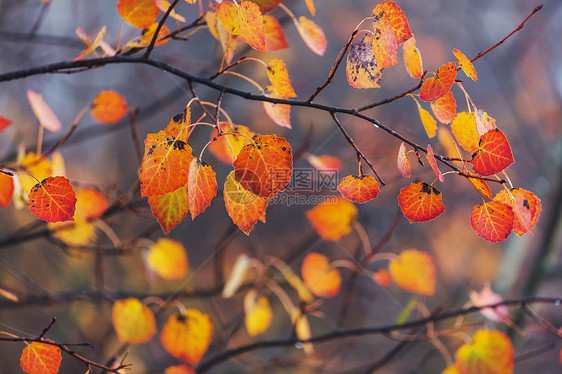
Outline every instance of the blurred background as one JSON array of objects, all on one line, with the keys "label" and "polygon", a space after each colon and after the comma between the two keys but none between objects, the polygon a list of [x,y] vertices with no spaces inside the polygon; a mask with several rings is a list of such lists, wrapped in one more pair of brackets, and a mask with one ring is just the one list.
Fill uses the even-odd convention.
[{"label": "blurred background", "polygon": [[[222,183],[232,168],[206,152],[204,158],[217,173],[219,192],[210,208],[193,221],[188,217],[167,236],[185,244],[191,269],[185,281],[165,281],[149,273],[144,262],[145,250],[138,249],[114,256],[101,256],[94,250],[63,250],[46,236],[14,242],[7,239],[40,227],[26,208],[19,210],[12,204],[0,211],[0,287],[19,295],[19,304],[0,298],[0,330],[24,336],[38,336],[55,315],[58,321],[47,337],[62,342],[91,342],[97,348],[80,350],[81,354],[103,363],[120,347],[111,325],[111,300],[128,296],[165,295],[192,290],[208,290],[212,296],[180,298],[188,307],[195,307],[210,314],[216,330],[208,355],[255,341],[290,337],[290,320],[277,299],[270,297],[274,312],[273,327],[262,336],[251,339],[240,326],[243,317],[242,292],[227,301],[220,297],[220,283],[229,275],[234,259],[242,252],[256,257],[273,255],[285,260],[299,275],[302,258],[310,251],[322,252],[332,259],[345,259],[361,245],[356,232],[333,244],[319,240],[304,214],[312,205],[274,205],[268,211],[266,224],[258,223],[249,237],[233,227],[222,202]],[[472,206],[482,201],[471,185],[451,175],[439,187],[447,210],[439,219],[423,224],[410,224],[403,216],[383,250],[395,253],[411,247],[431,253],[437,265],[437,293],[424,301],[430,310],[458,309],[467,303],[469,290],[479,290],[487,283],[505,299],[532,296],[562,296],[562,227],[560,210],[562,203],[562,50],[560,46],[562,3],[557,0],[544,0],[544,7],[518,33],[475,63],[479,78],[476,83],[458,74],[476,106],[493,117],[510,142],[516,161],[508,173],[515,186],[530,190],[542,199],[543,212],[532,236],[510,235],[506,241],[495,245],[482,240],[471,230],[469,218]],[[15,161],[18,145],[34,151],[39,129],[25,96],[28,89],[41,93],[62,122],[64,135],[77,113],[105,88],[120,92],[134,110],[138,108],[137,127],[140,139],[165,127],[173,115],[182,111],[192,96],[185,81],[152,67],[131,64],[116,64],[74,74],[41,75],[0,83],[0,115],[12,119],[12,126],[0,134],[0,163]],[[114,1],[0,0],[0,74],[75,58],[85,47],[74,33],[78,26],[93,38],[103,25],[108,26],[104,40],[115,47],[121,21]],[[471,1],[427,1],[397,0],[407,17],[426,70],[433,71],[453,59],[454,47],[471,57],[493,45],[513,30],[540,2],[523,0]],[[306,99],[326,78],[332,64],[358,22],[371,15],[377,1],[316,0],[317,16],[311,17],[303,0],[288,0],[283,3],[296,15],[311,18],[325,31],[329,46],[322,58],[307,49],[287,14],[278,8],[270,13],[281,21],[290,47],[284,51],[261,53],[240,47],[235,55],[285,60],[298,99]],[[86,114],[77,131],[61,149],[68,179],[100,188],[114,202],[135,182],[139,165],[126,119],[109,126],[97,124]],[[224,373],[269,372],[278,373],[362,373],[399,343],[381,335],[370,335],[359,338],[338,339],[316,345],[316,354],[310,357],[294,347],[253,351],[212,368],[209,372]],[[292,129],[278,127],[266,115],[261,104],[226,95],[221,103],[235,123],[245,125],[257,133],[283,135],[293,147],[317,155],[330,154],[342,160],[341,177],[357,173],[356,155],[327,113],[299,107],[292,108]],[[387,183],[377,199],[359,206],[359,218],[373,244],[380,240],[399,212],[396,196],[410,182],[399,175],[395,162],[400,141],[358,119],[341,115],[341,122]],[[392,324],[412,296],[393,285],[384,289],[366,277],[358,277],[352,290],[348,315],[340,319],[344,292],[321,304],[322,318],[310,317],[313,337],[340,328],[354,328]],[[405,91],[419,83],[407,75],[399,49],[399,64],[384,70],[380,89],[356,90],[347,83],[343,64],[331,85],[314,101],[339,107],[360,107]],[[208,76],[220,69],[221,46],[204,28],[183,41],[175,40],[155,49],[151,56],[192,74]],[[515,373],[525,373],[540,369],[547,373],[560,372],[560,341],[533,322],[525,319],[513,336],[516,358]],[[408,97],[364,112],[421,145],[430,143],[438,153],[445,153],[438,141],[426,138],[414,101]],[[164,236],[145,201],[137,193],[134,207],[106,219],[106,223],[123,242],[140,237],[155,240]],[[428,341],[408,344],[377,373],[438,373],[446,367],[442,356]],[[134,364],[131,373],[159,373],[176,362],[156,340],[130,348],[125,362]],[[1,343],[0,373],[17,373],[22,344]],[[234,69],[266,85],[266,71],[249,62]],[[560,309],[552,306],[531,307],[555,326],[562,325]],[[197,128],[189,141],[197,155],[209,139],[209,128]],[[218,83],[257,93],[253,86],[235,76],[218,77]],[[198,6],[181,1],[175,9],[190,22],[198,16]],[[64,355],[60,373],[84,372],[82,364]],[[435,179],[430,169],[413,163],[413,175],[428,183]],[[217,102],[218,92],[194,85],[200,99]],[[125,24],[121,33],[121,43],[138,35],[140,31]],[[452,354],[463,341],[453,336],[442,339]],[[454,89],[458,111],[466,110],[464,96]],[[63,135],[47,133],[44,149]],[[112,245],[103,233],[98,233],[97,246]],[[484,317],[474,314],[466,318],[466,323],[482,322]],[[295,168],[310,168],[306,160],[296,159]],[[351,272],[342,269],[345,290]],[[487,322],[488,326],[506,331],[506,326]],[[202,113],[197,106],[192,106],[194,119]],[[369,270],[386,266],[376,263]]]}]

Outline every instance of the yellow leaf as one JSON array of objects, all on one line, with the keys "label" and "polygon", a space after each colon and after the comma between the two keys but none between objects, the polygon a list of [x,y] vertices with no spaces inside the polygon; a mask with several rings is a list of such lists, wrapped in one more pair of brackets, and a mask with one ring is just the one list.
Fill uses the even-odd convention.
[{"label": "yellow leaf", "polygon": [[237,258],[232,268],[232,270],[225,284],[221,295],[225,298],[229,298],[233,296],[242,284],[251,265],[251,259],[245,254],[240,254]]},{"label": "yellow leaf", "polygon": [[157,273],[161,277],[167,279],[180,279],[186,276],[188,265],[188,258],[184,246],[179,242],[171,239],[161,238],[149,249],[147,257],[147,263],[150,269]]},{"label": "yellow leaf", "polygon": [[256,336],[263,333],[271,326],[273,318],[273,314],[268,299],[264,296],[258,296],[256,290],[250,290],[246,295],[244,299],[245,321],[246,328],[250,336]]},{"label": "yellow leaf", "polygon": [[412,249],[402,251],[398,257],[390,262],[389,269],[393,281],[400,287],[407,291],[423,295],[433,295],[435,291],[436,272],[434,263],[431,257],[427,253]]},{"label": "yellow leaf", "polygon": [[470,342],[459,347],[455,355],[455,366],[459,374],[513,374],[514,352],[512,343],[507,335],[497,330],[479,330],[473,336]]},{"label": "yellow leaf", "polygon": [[114,328],[121,342],[133,344],[138,344],[148,342],[156,333],[156,325],[154,316],[151,310],[140,302],[138,299],[130,298],[129,299],[119,300],[115,302],[113,306],[112,319]]}]

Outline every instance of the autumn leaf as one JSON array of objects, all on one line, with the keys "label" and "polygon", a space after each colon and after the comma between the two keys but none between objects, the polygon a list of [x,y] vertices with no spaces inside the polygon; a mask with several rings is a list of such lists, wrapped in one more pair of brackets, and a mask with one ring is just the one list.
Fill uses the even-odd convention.
[{"label": "autumn leaf", "polygon": [[219,125],[222,131],[226,134],[216,138],[218,132],[212,131],[210,138],[211,142],[207,149],[219,160],[227,164],[231,164],[237,157],[243,147],[247,144],[251,143],[251,139],[255,134],[247,126],[237,125],[226,122],[220,122]]},{"label": "autumn leaf", "polygon": [[468,176],[465,176],[471,184],[475,187],[478,192],[484,196],[490,198],[488,199],[492,199],[491,191],[487,183],[481,179],[476,177],[477,176],[471,176],[469,175],[474,175],[469,173]]},{"label": "autumn leaf", "polygon": [[273,135],[255,135],[253,139],[254,142],[246,145],[241,150],[233,164],[235,171],[236,180],[240,183],[243,188],[248,190],[261,197],[271,197],[276,196],[278,192],[283,191],[290,181],[293,163],[291,149],[289,143],[284,138]]},{"label": "autumn leaf", "polygon": [[6,129],[12,122],[11,120],[0,115],[0,132]]},{"label": "autumn leaf", "polygon": [[175,365],[167,368],[164,372],[164,374],[196,374],[196,372],[190,367],[186,365]]},{"label": "autumn leaf", "polygon": [[305,43],[311,51],[320,56],[323,56],[327,47],[327,43],[325,35],[322,29],[315,23],[304,16],[300,16],[296,24],[298,32]]},{"label": "autumn leaf", "polygon": [[262,15],[258,6],[254,3],[250,1],[244,1],[238,6],[237,18],[241,34],[249,45],[256,50],[264,51],[266,50],[265,31]]},{"label": "autumn leaf", "polygon": [[49,160],[33,152],[28,152],[23,158],[20,165],[33,177],[23,174],[17,175],[24,193],[28,194],[32,188],[37,182],[37,180],[42,180],[52,175],[53,173],[53,165]]},{"label": "autumn leaf", "polygon": [[440,67],[433,77],[426,79],[421,87],[420,93],[419,95],[421,100],[428,101],[434,101],[446,95],[450,90],[456,78],[456,66],[454,62],[451,62]]},{"label": "autumn leaf", "polygon": [[261,13],[264,14],[276,8],[283,0],[249,0],[251,1],[259,6]]},{"label": "autumn leaf", "polygon": [[440,144],[445,150],[445,154],[449,157],[454,158],[458,158],[459,154],[457,146],[451,131],[450,129],[444,126],[439,126],[437,137]]},{"label": "autumn leaf", "polygon": [[459,64],[459,67],[464,71],[466,75],[474,81],[478,81],[478,76],[476,71],[471,61],[460,51],[454,48],[453,52]]},{"label": "autumn leaf", "polygon": [[399,148],[399,150],[397,160],[397,167],[401,175],[406,178],[410,178],[411,174],[411,165],[409,159],[407,158],[406,147],[404,142],[402,142]]},{"label": "autumn leaf", "polygon": [[335,203],[329,200],[314,207],[306,212],[306,216],[320,237],[327,241],[337,241],[352,231],[352,226],[358,215],[358,211],[355,205],[342,197],[336,197]]},{"label": "autumn leaf", "polygon": [[397,258],[390,261],[389,267],[389,271],[393,281],[401,288],[407,291],[422,295],[432,295],[435,293],[436,271],[434,263],[432,259],[427,253],[419,251],[415,249],[408,249],[401,252]]},{"label": "autumn leaf", "polygon": [[116,122],[123,118],[128,112],[129,106],[123,96],[116,92],[111,90],[102,90],[93,100],[90,112],[93,118],[98,122],[104,124],[111,124]]},{"label": "autumn leaf", "polygon": [[216,175],[209,164],[202,162],[201,163],[194,157],[190,163],[188,181],[188,200],[192,219],[195,219],[196,216],[204,211],[210,205],[212,200],[216,195],[217,188]]},{"label": "autumn leaf", "polygon": [[135,344],[140,344],[150,341],[156,333],[156,324],[154,315],[151,310],[137,299],[132,298],[115,301],[112,311],[112,319],[114,328],[120,341],[124,343]]},{"label": "autumn leaf", "polygon": [[182,243],[171,239],[161,238],[149,248],[146,259],[149,268],[161,277],[165,279],[180,279],[186,276],[188,266],[188,256]]},{"label": "autumn leaf", "polygon": [[490,130],[493,130],[497,128],[495,119],[490,116],[482,110],[478,110],[475,112],[475,116],[477,131],[479,136],[483,135]]},{"label": "autumn leaf", "polygon": [[307,154],[306,157],[307,161],[316,169],[322,171],[338,171],[342,168],[342,163],[340,159],[336,157],[329,155],[321,155],[317,156],[312,154]]},{"label": "autumn leaf", "polygon": [[238,7],[233,3],[229,1],[224,1],[218,4],[216,12],[219,20],[226,30],[231,34],[237,35],[241,35],[241,33],[237,17]]},{"label": "autumn leaf", "polygon": [[14,190],[14,186],[13,177],[0,172],[0,207],[7,207],[10,203]]},{"label": "autumn leaf", "polygon": [[412,37],[405,42],[403,47],[404,63],[407,71],[409,75],[413,78],[421,78],[423,72],[423,68],[421,54],[418,48],[416,48],[416,42],[414,37]]},{"label": "autumn leaf", "polygon": [[512,230],[515,216],[511,207],[508,205],[498,201],[491,201],[474,206],[473,211],[470,218],[472,227],[479,236],[488,241],[497,242],[505,240]]},{"label": "autumn leaf", "polygon": [[189,134],[188,127],[191,122],[191,113],[190,109],[187,105],[183,111],[183,112],[177,114],[172,117],[169,122],[165,130],[172,136],[183,142],[187,143]]},{"label": "autumn leaf", "polygon": [[[267,115],[279,126],[288,128],[292,128],[290,118],[291,106],[286,104],[277,104],[265,101],[264,100],[263,105]],[[266,96],[276,99],[286,99],[286,97],[282,95],[277,92],[274,86],[268,86],[265,92]]]},{"label": "autumn leaf", "polygon": [[313,0],[305,0],[305,2],[310,13],[313,17],[315,15],[316,11]]},{"label": "autumn leaf", "polygon": [[425,183],[412,183],[409,186],[402,188],[398,197],[399,205],[405,217],[409,219],[410,223],[417,222],[425,222],[435,218],[442,214],[444,210],[441,193],[435,188]]},{"label": "autumn leaf", "polygon": [[148,196],[148,203],[150,206],[153,214],[161,226],[165,234],[166,234],[173,228],[182,221],[185,216],[189,211],[189,207],[187,193],[187,184],[180,187],[174,191],[160,195]]},{"label": "autumn leaf", "polygon": [[446,95],[430,103],[433,114],[441,123],[447,124],[452,122],[456,115],[456,102],[454,98],[453,94],[450,90]]},{"label": "autumn leaf", "polygon": [[[73,62],[77,61],[85,57],[95,51],[100,44],[106,32],[106,26],[104,25],[100,30],[96,36],[96,37],[92,43],[85,43],[89,46],[83,51],[75,58],[71,61]],[[77,31],[78,33],[78,28]]]},{"label": "autumn leaf", "polygon": [[513,231],[520,236],[528,232],[530,233],[531,228],[535,226],[539,219],[542,208],[540,199],[530,192],[521,188],[514,188],[509,191],[505,190],[500,191],[493,199],[508,205],[513,209],[515,216],[513,228]]},{"label": "autumn leaf", "polygon": [[82,218],[75,217],[74,222],[64,222],[48,223],[47,227],[51,231],[53,236],[71,247],[87,246],[93,243],[96,240],[95,225]]},{"label": "autumn leaf", "polygon": [[480,137],[478,148],[476,152],[472,154],[472,165],[475,172],[483,176],[489,176],[498,173],[502,171],[514,162],[513,155],[507,139],[501,130],[495,129],[487,132],[487,133]]},{"label": "autumn leaf", "polygon": [[385,269],[380,269],[374,273],[373,276],[373,280],[379,285],[383,287],[387,287],[390,286],[391,282],[391,277],[389,272]]},{"label": "autumn leaf", "polygon": [[[158,27],[159,23],[155,22],[148,28],[143,30],[140,40],[134,39],[126,44],[126,47],[131,48],[143,48],[149,46],[152,41],[155,32]],[[154,45],[159,46],[167,43],[171,39],[169,38],[162,39],[167,35],[170,34],[170,29],[164,24],[160,29],[156,40]]]},{"label": "autumn leaf", "polygon": [[145,152],[140,170],[141,196],[145,197],[166,194],[164,193],[172,192],[187,183],[189,166],[192,159],[191,148],[187,143],[179,139],[181,133],[175,136],[166,130],[162,130],[156,134],[148,134],[145,140]]},{"label": "autumn leaf", "polygon": [[27,90],[27,98],[33,111],[41,126],[52,132],[57,132],[61,130],[62,126],[59,120],[52,110],[45,101],[42,95],[31,90]]},{"label": "autumn leaf", "polygon": [[245,295],[244,300],[245,323],[249,336],[256,336],[261,334],[268,330],[272,323],[273,319],[273,315],[271,307],[267,297],[258,295],[256,290],[252,289]]},{"label": "autumn leaf", "polygon": [[193,365],[197,364],[208,349],[212,339],[213,331],[213,326],[209,316],[195,309],[187,309],[184,314],[175,314],[169,317],[168,321],[163,326],[160,338],[164,347],[172,356],[185,361]]},{"label": "autumn leaf", "polygon": [[243,283],[245,279],[246,275],[252,264],[252,260],[245,254],[240,254],[236,259],[233,266],[232,265],[232,270],[225,283],[224,287],[222,291],[222,297],[229,298],[233,296]]},{"label": "autumn leaf", "polygon": [[428,143],[427,150],[427,158],[431,168],[439,180],[440,182],[444,182],[444,177],[440,170],[439,170],[435,156],[432,147]]},{"label": "autumn leaf", "polygon": [[[493,292],[491,288],[490,283],[486,283],[483,287],[481,291],[477,291],[471,290],[469,294],[470,301],[473,306],[478,307],[500,303],[503,299],[500,295]],[[479,311],[485,318],[495,322],[500,322],[505,320],[508,315],[508,311],[507,306],[503,305],[494,308],[484,308]]]},{"label": "autumn leaf", "polygon": [[346,73],[349,84],[356,88],[375,88],[380,87],[382,74],[382,67],[379,66],[373,51],[373,36],[366,34],[357,38],[350,47],[347,57]]},{"label": "autumn leaf", "polygon": [[422,122],[424,128],[429,138],[431,138],[435,136],[437,131],[437,123],[436,121],[431,115],[428,111],[421,107],[421,106],[418,101],[414,98],[415,103],[416,102],[418,109],[420,118]]},{"label": "autumn leaf", "polygon": [[155,22],[156,18],[160,12],[154,0],[118,0],[117,8],[120,15],[126,22],[135,27],[140,28],[148,28],[151,24]]},{"label": "autumn leaf", "polygon": [[[172,5],[166,0],[154,0],[157,6],[161,12],[166,13],[169,8]],[[179,22],[186,22],[186,19],[175,11],[175,9],[172,9],[169,15],[170,18],[174,19]]]},{"label": "autumn leaf", "polygon": [[268,198],[264,197],[260,197],[248,190],[244,189],[240,183],[235,178],[235,171],[232,171],[226,179],[224,187],[223,194],[226,209],[233,222],[245,233],[249,235],[253,227],[258,220],[265,222],[265,213],[268,203]]},{"label": "autumn leaf", "polygon": [[68,180],[64,177],[59,176],[55,177],[49,177],[36,184],[31,190],[29,197],[29,204],[31,212],[39,218],[48,222],[70,221],[74,220],[74,216],[76,205],[76,194]]},{"label": "autumn leaf", "polygon": [[265,31],[265,43],[267,51],[276,51],[288,48],[288,44],[285,37],[285,34],[278,20],[272,16],[268,15],[263,15],[263,19]]},{"label": "autumn leaf", "polygon": [[455,366],[459,374],[513,374],[514,352],[513,346],[508,336],[500,331],[484,329],[476,332],[472,337],[470,342],[463,345],[458,349],[455,355]]},{"label": "autumn leaf", "polygon": [[408,22],[404,14],[404,13],[396,3],[391,1],[383,1],[374,8],[373,12],[374,20],[377,22],[388,24],[391,28],[395,36],[396,41],[399,46],[409,39],[413,37],[409,27]]},{"label": "autumn leaf", "polygon": [[470,152],[476,149],[478,145],[480,138],[479,134],[478,134],[476,121],[474,113],[464,112],[459,112],[453,120],[451,124],[451,129],[454,136],[457,141],[465,150]]},{"label": "autumn leaf", "polygon": [[380,190],[380,183],[372,176],[364,176],[362,177],[349,175],[342,179],[337,188],[344,198],[345,198],[356,203],[364,203],[377,197]]},{"label": "autumn leaf", "polygon": [[62,360],[61,350],[58,346],[37,342],[32,342],[24,348],[20,358],[20,365],[23,371],[29,374],[57,374]]},{"label": "autumn leaf", "polygon": [[293,89],[285,64],[281,59],[275,58],[267,65],[267,73],[269,78],[271,82],[275,88],[276,92],[283,96],[288,98],[297,96]]},{"label": "autumn leaf", "polygon": [[372,37],[373,41],[373,53],[380,69],[392,66],[398,63],[397,56],[397,49],[398,45],[393,32],[391,26],[385,23],[376,22],[373,24],[374,32]]},{"label": "autumn leaf", "polygon": [[96,189],[92,187],[79,187],[76,192],[76,205],[75,216],[85,219],[99,218],[108,209],[109,205],[106,197]]},{"label": "autumn leaf", "polygon": [[341,276],[338,270],[331,266],[327,257],[319,253],[312,252],[305,257],[302,264],[301,271],[302,276],[305,283],[312,293],[319,297],[329,298],[335,296],[339,292],[341,284]]}]

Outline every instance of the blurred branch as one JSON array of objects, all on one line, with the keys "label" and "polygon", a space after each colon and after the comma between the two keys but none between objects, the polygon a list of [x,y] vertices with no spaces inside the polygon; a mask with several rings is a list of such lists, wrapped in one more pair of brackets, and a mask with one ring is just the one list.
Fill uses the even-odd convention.
[{"label": "blurred branch", "polygon": [[375,334],[386,334],[396,330],[410,329],[427,324],[453,318],[462,315],[466,315],[477,312],[485,308],[496,308],[503,305],[508,306],[516,306],[520,308],[529,304],[549,304],[558,305],[562,302],[562,298],[536,297],[527,298],[504,300],[498,303],[476,307],[464,308],[445,312],[425,318],[420,319],[400,324],[396,324],[377,327],[370,327],[337,331],[317,336],[305,341],[294,339],[283,339],[263,341],[243,346],[229,350],[210,358],[199,365],[195,369],[197,373],[202,373],[207,371],[218,364],[231,358],[249,352],[267,348],[292,346],[298,343],[317,343],[350,337],[354,337]]}]

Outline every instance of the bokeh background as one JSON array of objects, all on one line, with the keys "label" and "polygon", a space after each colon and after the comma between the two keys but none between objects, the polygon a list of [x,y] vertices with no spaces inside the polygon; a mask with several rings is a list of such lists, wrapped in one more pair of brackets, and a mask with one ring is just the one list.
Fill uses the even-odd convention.
[{"label": "bokeh background", "polygon": [[[542,199],[543,211],[533,236],[519,237],[513,234],[502,244],[486,243],[473,232],[468,221],[472,206],[481,202],[479,196],[467,182],[450,175],[439,188],[445,197],[446,213],[430,223],[410,225],[404,217],[383,250],[396,253],[408,247],[426,251],[434,257],[438,268],[436,295],[425,300],[429,310],[461,308],[468,300],[468,292],[490,282],[494,291],[506,298],[529,296],[562,296],[562,227],[560,210],[562,202],[562,50],[560,46],[562,3],[557,0],[544,0],[544,8],[504,44],[476,62],[479,81],[463,80],[475,104],[492,116],[508,137],[517,162],[508,171],[514,185],[531,190]],[[36,221],[27,209],[17,210],[13,205],[0,211],[0,286],[19,295],[21,303],[0,299],[0,330],[22,335],[38,335],[54,315],[59,319],[47,336],[59,342],[91,342],[97,348],[80,350],[82,354],[104,363],[120,347],[111,325],[111,299],[132,295],[157,295],[192,289],[216,291],[238,254],[277,256],[287,261],[298,274],[303,256],[310,251],[319,251],[334,259],[345,258],[361,244],[356,234],[350,234],[337,244],[320,241],[303,214],[313,205],[277,205],[269,209],[266,224],[258,223],[250,237],[232,228],[219,192],[211,207],[194,221],[188,218],[168,235],[186,246],[192,271],[182,282],[163,281],[147,272],[142,248],[102,258],[89,251],[65,251],[44,237],[15,244],[5,243],[5,239]],[[78,112],[103,88],[121,92],[133,108],[138,108],[137,129],[141,138],[166,126],[171,116],[183,110],[191,95],[186,83],[153,67],[119,64],[73,74],[42,75],[0,83],[0,113],[15,123],[0,135],[0,163],[14,161],[18,146],[35,149],[38,126],[24,94],[29,88],[43,95],[67,130]],[[84,1],[52,0],[48,4],[33,0],[0,0],[0,73],[73,59],[84,47],[74,33],[79,26],[93,37],[102,26],[107,24],[106,42],[115,45],[121,21],[113,1]],[[517,0],[479,1],[401,1],[397,2],[407,16],[427,71],[453,60],[452,49],[457,48],[470,57],[496,43],[515,28],[540,2]],[[138,164],[127,120],[110,126],[98,125],[87,115],[72,138],[60,149],[66,163],[67,176],[74,181],[97,186],[115,200],[136,181]],[[282,23],[291,49],[271,54],[239,49],[236,56],[258,56],[267,61],[277,56],[285,61],[298,97],[307,98],[326,78],[334,60],[358,22],[372,14],[376,1],[317,0],[315,21],[326,33],[329,47],[322,58],[306,48],[287,15],[279,8],[272,12]],[[360,338],[341,339],[319,344],[312,358],[294,347],[254,351],[215,367],[210,372],[223,373],[269,372],[278,373],[361,373],[398,343],[385,336],[372,335]],[[356,156],[327,113],[304,108],[292,108],[292,130],[277,127],[266,115],[261,104],[226,95],[222,104],[236,123],[247,125],[255,132],[285,136],[295,149],[304,145],[310,154],[329,154],[342,159],[341,177],[357,172]],[[411,182],[401,178],[394,163],[400,141],[364,122],[342,115],[342,123],[388,183],[377,199],[359,206],[360,219],[373,243],[380,239],[399,210],[396,199],[399,189]],[[393,323],[411,296],[394,285],[384,290],[366,277],[356,279],[347,318],[338,322],[343,293],[321,305],[322,318],[311,317],[313,336],[330,331],[335,327],[356,328]],[[315,101],[353,109],[392,96],[416,85],[401,64],[384,70],[381,89],[359,90],[348,86],[342,66],[331,85]],[[174,40],[155,50],[152,56],[190,73],[207,76],[217,71],[220,63],[220,45],[203,29],[184,41]],[[515,373],[560,371],[560,341],[527,319],[513,336],[516,355]],[[211,297],[182,299],[186,305],[209,312],[216,328],[210,353],[253,342],[241,327],[243,293],[226,302],[216,293]],[[443,357],[428,341],[411,343],[377,373],[437,373],[445,368]],[[366,112],[419,144],[429,143],[412,99],[407,97]],[[145,201],[139,198],[135,208],[113,216],[105,221],[122,240],[143,237],[153,240],[163,236]],[[132,373],[159,373],[176,361],[154,341],[130,348],[126,361],[134,364]],[[290,338],[290,320],[279,302],[271,296],[275,316],[272,328],[257,339]],[[17,373],[22,344],[2,343],[0,351],[0,373]],[[562,325],[560,307],[538,306],[532,308],[556,326]],[[235,70],[266,84],[266,73],[250,62]],[[207,153],[205,159],[215,168],[220,186],[231,168]],[[198,153],[210,137],[207,128],[195,131],[190,141]],[[236,77],[219,77],[218,82],[252,92],[254,87]],[[198,7],[180,1],[176,10],[190,21],[198,16]],[[82,364],[64,355],[61,373],[84,372]],[[298,16],[309,15],[303,0],[286,0],[285,4]],[[414,176],[429,183],[434,177],[429,168],[413,165]],[[195,85],[200,98],[215,102],[218,93]],[[136,37],[139,31],[124,25],[121,41]],[[452,353],[462,340],[454,336],[443,340]],[[465,110],[462,94],[455,90],[459,110]],[[46,134],[46,145],[56,141],[61,134]],[[468,324],[484,321],[479,315],[470,315]],[[98,245],[112,244],[100,232]],[[437,141],[430,140],[439,153],[445,152]],[[311,167],[302,158],[294,167]],[[350,272],[342,270],[345,288]],[[387,265],[379,263],[369,266],[372,271]],[[201,113],[193,105],[195,118]]]}]

